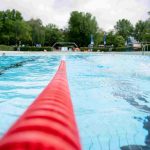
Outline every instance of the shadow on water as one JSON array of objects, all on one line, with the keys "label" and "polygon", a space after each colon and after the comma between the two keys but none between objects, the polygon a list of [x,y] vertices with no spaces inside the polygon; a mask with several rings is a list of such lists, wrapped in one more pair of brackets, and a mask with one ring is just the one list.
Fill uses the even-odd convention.
[{"label": "shadow on water", "polygon": [[150,116],[147,116],[143,122],[143,128],[148,131],[148,133],[145,139],[145,145],[131,145],[123,146],[122,145],[121,150],[150,150]]},{"label": "shadow on water", "polygon": [[144,96],[140,94],[135,94],[134,92],[134,95],[133,95],[129,93],[128,94],[122,93],[114,93],[114,96],[121,97],[125,100],[131,105],[137,108],[137,109],[141,109],[139,110],[150,113],[150,107],[149,107],[146,105],[139,104],[136,100],[136,99],[145,103],[149,103]]},{"label": "shadow on water", "polygon": [[3,75],[7,70],[20,67],[29,62],[36,61],[34,60],[39,59],[37,57],[35,58],[33,58],[25,60],[12,64],[11,64],[8,66],[7,66],[0,70],[0,75]]},{"label": "shadow on water", "polygon": [[[133,87],[130,83],[128,86],[124,84],[121,85],[123,86],[121,86],[119,91],[113,93],[113,95],[124,99],[125,100],[131,105],[135,107],[141,111],[148,113],[150,113],[150,107],[146,105],[146,104],[150,102],[147,99],[146,95],[140,94],[139,95],[139,91],[134,88]],[[125,145],[120,147],[121,150],[150,150],[150,116],[148,116],[144,119],[143,124],[143,128],[148,131],[148,133],[146,137],[145,138],[145,145],[140,145],[136,144],[130,145]],[[137,121],[142,121],[142,119],[137,117],[135,117],[133,118],[139,120]],[[125,86],[128,89],[126,92],[125,88]],[[143,102],[144,104],[140,104],[139,102]]]}]

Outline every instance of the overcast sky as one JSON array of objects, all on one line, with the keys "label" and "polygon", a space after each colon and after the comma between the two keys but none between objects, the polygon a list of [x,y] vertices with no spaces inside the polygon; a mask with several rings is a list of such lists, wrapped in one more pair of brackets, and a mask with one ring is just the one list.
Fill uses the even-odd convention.
[{"label": "overcast sky", "polygon": [[112,29],[116,22],[120,19],[124,18],[128,19],[134,24],[139,20],[144,20],[148,18],[147,12],[150,11],[150,0],[0,0],[0,10],[12,9],[16,9],[20,11],[22,14],[25,20],[29,20],[31,18],[40,18],[43,22],[44,26],[45,25],[49,23],[53,23],[57,25],[58,27],[62,28],[66,27],[70,16],[70,12],[75,10],[80,11],[89,12],[96,17],[98,23],[100,28],[102,28],[106,30]]}]

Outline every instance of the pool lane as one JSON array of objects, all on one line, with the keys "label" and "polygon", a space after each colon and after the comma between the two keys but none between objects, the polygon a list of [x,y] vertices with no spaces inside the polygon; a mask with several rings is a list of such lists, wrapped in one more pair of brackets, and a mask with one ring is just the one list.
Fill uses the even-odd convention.
[{"label": "pool lane", "polygon": [[149,129],[150,115],[150,56],[122,55],[118,55],[110,54],[106,55],[71,55],[66,58],[67,62],[69,83],[72,97],[77,120],[81,138],[83,149],[87,150],[88,149],[97,149],[104,150],[108,149],[117,150],[121,149],[124,150],[133,149],[137,149],[141,148],[147,150],[150,146]]},{"label": "pool lane", "polygon": [[[43,56],[45,57],[39,56],[5,56],[5,58],[0,57],[0,66],[1,70],[5,68],[5,67],[12,66],[12,64],[15,64],[19,62],[26,62],[19,66],[14,68],[14,67],[8,69],[1,75],[0,76],[0,127],[0,135],[1,137],[16,120],[26,109],[33,101],[42,90],[52,78],[56,71],[59,65],[61,58],[61,56]],[[33,60],[31,59],[36,59],[33,61],[26,61],[29,60]]]}]

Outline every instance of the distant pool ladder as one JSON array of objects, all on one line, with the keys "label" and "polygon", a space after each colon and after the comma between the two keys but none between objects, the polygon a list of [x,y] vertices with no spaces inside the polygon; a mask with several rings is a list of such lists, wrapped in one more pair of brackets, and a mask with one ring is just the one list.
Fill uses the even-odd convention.
[{"label": "distant pool ladder", "polygon": [[142,45],[142,54],[144,55],[146,51],[149,51],[149,48],[148,43],[144,43],[140,44]]}]

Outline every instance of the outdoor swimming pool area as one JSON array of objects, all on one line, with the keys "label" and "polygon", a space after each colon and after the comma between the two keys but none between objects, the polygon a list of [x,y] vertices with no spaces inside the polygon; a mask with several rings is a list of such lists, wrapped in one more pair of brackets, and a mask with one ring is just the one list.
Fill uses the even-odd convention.
[{"label": "outdoor swimming pool area", "polygon": [[41,55],[42,54],[24,54],[0,56],[0,138],[9,128],[34,100],[53,77],[58,68],[61,60],[65,59],[67,67],[67,73],[70,90],[81,141],[84,150],[117,150],[121,149],[124,150],[141,149],[146,150],[150,149],[150,56],[138,55],[108,54],[102,53],[92,54],[88,53],[84,54],[80,53],[66,53],[54,54],[49,53]]}]

